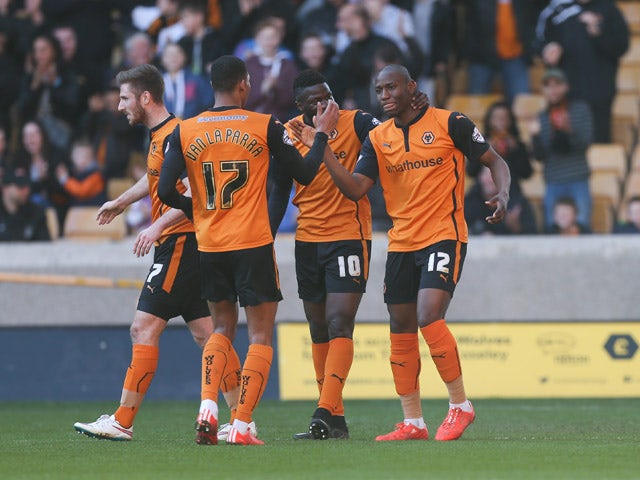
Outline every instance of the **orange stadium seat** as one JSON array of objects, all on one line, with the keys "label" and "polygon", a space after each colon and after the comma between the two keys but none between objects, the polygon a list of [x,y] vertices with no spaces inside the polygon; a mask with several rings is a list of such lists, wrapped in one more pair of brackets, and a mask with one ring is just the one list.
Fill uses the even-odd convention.
[{"label": "orange stadium seat", "polygon": [[65,220],[64,229],[64,238],[84,240],[103,240],[107,239],[114,240],[120,240],[124,238],[126,234],[126,225],[124,215],[118,215],[109,225],[98,225],[96,218],[99,207],[88,206],[84,207],[70,207]]}]

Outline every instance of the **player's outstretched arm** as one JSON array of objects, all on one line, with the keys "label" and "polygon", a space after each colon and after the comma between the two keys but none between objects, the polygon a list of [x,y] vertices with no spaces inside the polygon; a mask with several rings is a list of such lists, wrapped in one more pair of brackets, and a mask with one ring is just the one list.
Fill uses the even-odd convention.
[{"label": "player's outstretched arm", "polygon": [[491,216],[486,217],[486,221],[491,224],[499,223],[503,220],[507,211],[511,178],[508,166],[502,157],[491,147],[479,158],[481,163],[485,165],[490,169],[493,180],[498,190],[497,194],[485,202],[488,207],[495,210]]},{"label": "player's outstretched arm", "polygon": [[109,224],[113,219],[124,211],[128,206],[149,194],[147,176],[143,175],[136,183],[124,192],[117,198],[113,200],[105,202],[98,211],[96,219],[99,225]]}]

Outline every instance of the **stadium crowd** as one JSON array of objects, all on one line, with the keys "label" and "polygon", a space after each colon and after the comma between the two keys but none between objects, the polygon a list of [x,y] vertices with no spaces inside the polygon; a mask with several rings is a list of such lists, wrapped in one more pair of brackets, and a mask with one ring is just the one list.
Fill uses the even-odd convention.
[{"label": "stadium crowd", "polygon": [[[309,67],[325,75],[341,108],[361,109],[381,118],[371,80],[386,64],[403,63],[435,106],[463,112],[483,128],[482,133],[509,164],[513,180],[509,213],[504,223],[495,228],[480,221],[488,212],[482,201],[492,187],[481,170],[467,171],[467,218],[472,234],[524,234],[565,231],[553,222],[555,202],[573,203],[580,226],[570,232],[629,232],[638,230],[617,225],[628,220],[628,201],[640,194],[640,161],[634,163],[639,114],[640,82],[640,56],[634,51],[640,32],[627,6],[638,2],[603,0],[281,0],[0,0],[0,175],[7,177],[0,183],[28,190],[29,209],[54,211],[59,233],[64,235],[65,215],[76,205],[98,205],[117,194],[115,185],[131,186],[146,169],[144,159],[149,140],[144,128],[131,126],[118,110],[119,90],[113,81],[118,72],[149,62],[164,72],[166,106],[180,118],[188,118],[213,105],[208,68],[219,55],[234,54],[247,62],[253,86],[247,109],[275,114],[283,123],[296,115],[292,83],[298,72]],[[622,144],[625,162],[609,201],[595,182],[598,159],[590,159],[591,146]],[[14,208],[0,207],[0,240],[42,239],[43,235],[6,235],[7,228],[28,232],[41,231],[19,224],[43,215],[20,216]],[[388,226],[379,188],[370,191],[375,229]],[[129,226],[132,231],[146,226],[148,201],[130,208]],[[622,87],[622,68],[633,67],[637,76],[630,86]],[[618,102],[633,110],[626,122],[615,114]],[[295,213],[284,222],[281,228],[295,229]],[[559,98],[551,91],[558,84],[567,91]],[[534,109],[521,108],[527,98],[536,100]],[[479,112],[472,111],[470,100],[482,103]]]}]

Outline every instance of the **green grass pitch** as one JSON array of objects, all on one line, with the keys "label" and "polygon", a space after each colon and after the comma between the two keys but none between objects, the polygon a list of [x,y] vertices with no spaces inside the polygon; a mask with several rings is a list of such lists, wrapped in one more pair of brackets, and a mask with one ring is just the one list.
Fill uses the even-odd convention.
[{"label": "green grass pitch", "polygon": [[[5,480],[22,479],[324,479],[461,479],[640,479],[640,399],[564,399],[557,400],[475,400],[477,419],[462,439],[454,442],[421,441],[378,443],[372,440],[376,435],[390,430],[401,417],[399,401],[346,401],[351,437],[349,441],[294,441],[290,435],[306,428],[315,403],[263,401],[255,415],[260,438],[267,442],[263,447],[199,446],[194,443],[193,423],[198,402],[146,402],[137,417],[133,442],[114,442],[89,438],[75,433],[72,427],[74,421],[93,421],[99,414],[113,411],[114,403],[0,403],[0,478]],[[432,437],[446,412],[445,400],[424,400],[425,417]],[[221,420],[225,421],[229,413],[221,410]]]}]

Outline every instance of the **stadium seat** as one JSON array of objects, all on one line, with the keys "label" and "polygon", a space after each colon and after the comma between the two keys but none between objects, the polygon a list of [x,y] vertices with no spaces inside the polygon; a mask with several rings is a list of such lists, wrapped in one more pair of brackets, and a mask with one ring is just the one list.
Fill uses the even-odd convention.
[{"label": "stadium seat", "polygon": [[99,207],[71,207],[68,212],[65,220],[64,229],[64,238],[84,240],[120,240],[126,236],[126,225],[124,215],[118,215],[110,224],[104,225],[98,225],[96,218]]},{"label": "stadium seat", "polygon": [[636,171],[640,171],[640,144],[638,144],[634,149],[631,155],[630,166],[629,171],[630,169],[630,172]]},{"label": "stadium seat", "polygon": [[624,186],[623,191],[623,195],[619,205],[618,212],[618,219],[623,222],[626,220],[626,204],[629,199],[634,196],[640,196],[640,170],[632,170],[627,177]]},{"label": "stadium seat", "polygon": [[598,196],[603,197],[608,197],[610,200],[614,208],[617,208],[621,197],[621,185],[617,174],[615,173],[605,171],[601,172],[596,171],[591,173],[589,182],[591,194],[594,198]]},{"label": "stadium seat", "polygon": [[627,173],[627,158],[623,145],[612,143],[597,143],[591,145],[587,151],[587,161],[592,172],[614,172],[618,178],[621,185]]},{"label": "stadium seat", "polygon": [[620,58],[620,66],[629,65],[640,65],[640,35],[635,35],[630,38],[629,48],[625,54]]},{"label": "stadium seat", "polygon": [[59,228],[59,224],[57,214],[53,207],[47,207],[45,210],[46,219],[49,232],[51,240],[57,240],[60,235]]},{"label": "stadium seat", "polygon": [[107,195],[109,200],[113,200],[128,189],[135,183],[132,178],[124,177],[126,178],[113,178],[108,180],[107,185]]},{"label": "stadium seat", "polygon": [[631,35],[636,35],[640,34],[640,4],[636,1],[617,1],[616,4],[620,10],[624,17],[628,25]]},{"label": "stadium seat", "polygon": [[601,233],[603,234],[612,232],[615,216],[615,206],[607,195],[593,195],[592,200],[591,228],[593,233]]},{"label": "stadium seat", "polygon": [[447,99],[446,109],[463,113],[481,128],[486,111],[491,104],[502,99],[502,94],[453,94]]},{"label": "stadium seat", "polygon": [[541,111],[545,109],[547,102],[544,96],[540,94],[532,94],[522,93],[516,95],[513,102],[513,112],[517,120],[529,120],[536,117]]},{"label": "stadium seat", "polygon": [[543,204],[546,185],[541,171],[534,171],[534,173],[527,179],[520,181],[520,185],[523,193],[533,208],[536,219],[537,230],[540,232],[544,231],[544,209]]},{"label": "stadium seat", "polygon": [[621,65],[618,70],[616,80],[617,93],[623,93],[640,94],[640,64],[630,64],[628,65]]},{"label": "stadium seat", "polygon": [[547,68],[544,64],[540,59],[536,58],[533,63],[529,68],[529,79],[531,92],[536,93],[540,93],[542,85],[542,78]]},{"label": "stadium seat", "polygon": [[624,93],[619,93],[615,96],[612,108],[612,133],[611,131],[612,142],[622,144],[626,152],[630,153],[636,143],[638,134],[638,125],[640,118],[640,96],[636,94]]}]

